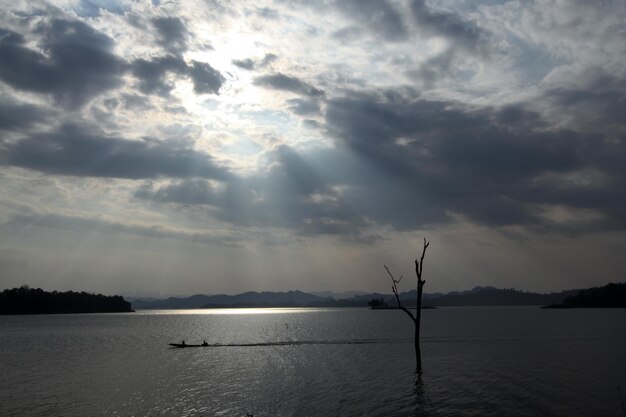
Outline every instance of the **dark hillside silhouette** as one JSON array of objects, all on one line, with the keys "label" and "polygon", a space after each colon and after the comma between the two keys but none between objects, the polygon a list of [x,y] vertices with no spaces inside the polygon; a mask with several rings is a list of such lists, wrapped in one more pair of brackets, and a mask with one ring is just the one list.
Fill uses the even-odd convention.
[{"label": "dark hillside silhouette", "polygon": [[437,306],[510,306],[534,305],[539,306],[554,303],[560,303],[564,301],[566,297],[576,294],[580,290],[570,290],[557,293],[541,294],[521,291],[514,289],[499,289],[491,287],[477,287],[472,290],[460,292],[453,292],[435,297],[425,297],[426,302],[430,305]]},{"label": "dark hillside silhouette", "polygon": [[[165,299],[156,299],[126,298],[131,300],[133,309],[187,309],[210,308],[265,307],[373,307],[370,303],[373,299],[379,300],[375,309],[396,308],[397,302],[394,294],[365,293],[345,298],[322,297],[298,291],[286,292],[250,292],[234,295],[205,295],[199,294],[188,297],[172,297]],[[566,298],[577,294],[580,289],[542,294],[512,289],[500,289],[492,287],[479,287],[470,290],[450,292],[446,294],[438,293],[422,293],[422,308],[429,307],[462,306],[539,306],[562,303]],[[413,289],[399,294],[402,306],[408,308],[415,308],[417,303],[417,290]]]},{"label": "dark hillside silhouette", "polygon": [[71,291],[65,292],[47,292],[39,288],[33,290],[27,286],[5,290],[0,293],[0,314],[47,314],[80,313],[119,312],[132,312],[131,305],[120,296],[108,296],[83,292],[75,292]]},{"label": "dark hillside silhouette", "polygon": [[626,308],[626,283],[611,283],[602,287],[597,287],[581,290],[575,295],[565,299],[562,304],[553,304],[545,308]]}]

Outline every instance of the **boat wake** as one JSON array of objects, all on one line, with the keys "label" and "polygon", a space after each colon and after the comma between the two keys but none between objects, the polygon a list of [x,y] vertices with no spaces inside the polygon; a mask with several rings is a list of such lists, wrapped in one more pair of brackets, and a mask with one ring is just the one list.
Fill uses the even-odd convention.
[{"label": "boat wake", "polygon": [[346,340],[311,340],[289,341],[264,342],[250,343],[228,343],[224,344],[220,343],[208,344],[184,344],[186,345],[172,343],[168,344],[173,348],[203,347],[208,348],[231,347],[259,347],[282,346],[318,345],[346,345],[369,344],[394,343],[404,343],[408,340],[400,339],[350,339]]}]

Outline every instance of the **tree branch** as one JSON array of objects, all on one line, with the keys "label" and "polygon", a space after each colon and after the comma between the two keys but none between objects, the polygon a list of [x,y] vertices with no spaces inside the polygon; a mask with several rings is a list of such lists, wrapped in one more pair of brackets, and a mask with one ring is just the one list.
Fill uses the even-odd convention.
[{"label": "tree branch", "polygon": [[429,241],[428,243],[424,237],[424,242],[423,251],[420,260],[421,261],[415,260],[415,265],[416,273],[418,281],[418,286],[423,286],[425,282],[426,281],[421,279],[422,275],[423,268],[423,264],[426,251],[430,243]]},{"label": "tree branch", "polygon": [[401,305],[397,284],[402,280],[402,275],[397,281],[394,277],[387,266],[385,264],[384,266],[385,268],[392,281],[392,290],[394,294],[397,301],[398,307],[400,309],[406,313],[414,322],[416,322],[416,318],[408,309]]}]

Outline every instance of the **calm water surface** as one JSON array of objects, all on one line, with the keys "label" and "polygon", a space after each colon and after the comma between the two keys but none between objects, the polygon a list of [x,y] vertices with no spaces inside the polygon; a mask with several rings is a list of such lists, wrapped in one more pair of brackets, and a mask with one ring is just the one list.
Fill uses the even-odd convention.
[{"label": "calm water surface", "polygon": [[[626,416],[626,311],[618,309],[564,310],[525,308],[445,308],[423,311],[422,349],[424,373],[419,379],[415,376],[411,321],[399,310],[375,311],[364,309],[194,310],[141,312],[130,314],[0,316],[0,415],[47,416],[147,415],[212,416],[324,416]],[[198,344],[204,339],[220,347],[172,349],[167,343],[184,341]]]}]

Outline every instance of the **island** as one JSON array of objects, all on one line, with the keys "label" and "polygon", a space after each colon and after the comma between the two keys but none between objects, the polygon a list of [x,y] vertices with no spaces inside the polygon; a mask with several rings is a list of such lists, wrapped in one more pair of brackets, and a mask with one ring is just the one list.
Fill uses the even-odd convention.
[{"label": "island", "polygon": [[19,288],[7,289],[0,293],[0,314],[5,315],[30,314],[59,314],[78,313],[133,312],[130,303],[120,296],[108,296],[83,292],[59,292],[55,291],[47,292],[39,288],[34,289],[25,285]]},{"label": "island", "polygon": [[602,287],[597,287],[581,290],[575,295],[568,297],[560,304],[551,304],[542,308],[626,308],[626,283],[611,283]]}]

